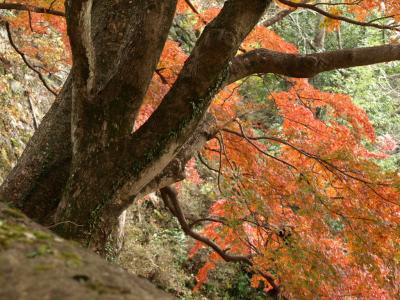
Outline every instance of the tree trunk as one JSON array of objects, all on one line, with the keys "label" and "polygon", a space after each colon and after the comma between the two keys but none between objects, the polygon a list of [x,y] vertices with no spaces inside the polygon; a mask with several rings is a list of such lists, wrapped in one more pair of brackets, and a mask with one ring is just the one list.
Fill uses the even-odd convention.
[{"label": "tree trunk", "polygon": [[151,0],[110,2],[89,0],[84,2],[76,1],[67,2],[66,16],[73,58],[71,73],[62,91],[25,151],[17,166],[3,185],[0,192],[1,198],[14,203],[30,216],[42,223],[56,223],[52,228],[64,237],[78,241],[108,258],[114,258],[120,234],[118,218],[136,197],[181,179],[184,165],[197,149],[207,141],[209,134],[200,124],[208,124],[205,114],[211,100],[227,79],[230,62],[236,53],[242,41],[259,20],[270,1],[260,0],[243,1],[233,0],[226,2],[220,14],[204,30],[176,82],[155,112],[143,126],[132,134],[135,117],[144,97],[162,51],[175,12],[176,0],[160,1]]},{"label": "tree trunk", "polygon": [[70,120],[71,116],[71,75],[65,83],[63,88],[50,109],[43,119],[39,127],[27,145],[17,164],[9,174],[3,183],[0,188],[0,200],[3,202],[8,202],[19,208],[31,218],[41,224],[49,224],[53,222],[51,217],[54,213],[59,203],[62,191],[69,176],[71,157]]},{"label": "tree trunk", "polygon": [[87,1],[67,1],[66,18],[73,60],[71,73],[63,89],[26,148],[17,165],[0,188],[0,200],[12,203],[41,224],[58,224],[52,228],[66,238],[73,239],[110,258],[114,257],[121,234],[118,218],[134,199],[182,179],[184,166],[190,158],[215,132],[215,124],[205,116],[211,100],[223,85],[255,73],[273,73],[297,77],[310,77],[324,71],[396,60],[400,58],[400,46],[393,45],[336,51],[306,55],[280,53],[264,49],[257,49],[235,57],[241,43],[257,23],[271,0],[227,0],[217,17],[205,27],[177,79],[154,113],[138,130],[132,132],[135,119],[155,70],[173,20],[177,0]]}]

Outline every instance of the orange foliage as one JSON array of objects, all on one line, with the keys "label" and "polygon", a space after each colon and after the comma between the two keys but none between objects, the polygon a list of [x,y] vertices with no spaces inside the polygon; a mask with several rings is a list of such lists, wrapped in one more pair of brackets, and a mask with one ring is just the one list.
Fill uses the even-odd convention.
[{"label": "orange foliage", "polygon": [[281,37],[271,30],[263,26],[256,26],[252,32],[248,36],[243,43],[243,48],[246,50],[251,50],[255,48],[264,48],[280,52],[289,53],[297,53],[298,51],[296,47],[292,44],[285,41]]},{"label": "orange foliage", "polygon": [[[48,14],[41,14],[33,12],[20,11],[16,11],[13,16],[4,17],[10,24],[12,29],[16,31],[20,41],[19,46],[23,42],[28,43],[20,47],[27,55],[38,59],[37,54],[40,54],[40,61],[43,68],[49,72],[56,72],[60,70],[55,65],[63,64],[64,69],[72,63],[68,36],[67,37],[66,23],[64,18]],[[35,0],[23,1],[17,0],[13,3],[20,3],[26,5],[48,8],[60,11],[64,11],[64,1],[56,0],[57,1],[47,0]],[[59,44],[54,40],[54,35],[60,36],[64,45],[64,51],[58,55],[55,55],[55,49],[59,49]],[[36,40],[31,39],[33,34]],[[39,46],[37,41],[41,41]]]},{"label": "orange foliage", "polygon": [[[400,202],[398,188],[400,181],[398,174],[385,174],[370,158],[384,158],[387,154],[380,152],[372,152],[364,146],[365,142],[375,143],[375,134],[366,114],[362,109],[354,105],[348,95],[323,92],[315,88],[305,79],[291,79],[287,80],[289,88],[284,91],[270,93],[263,104],[243,99],[239,92],[241,83],[236,83],[224,88],[216,97],[210,109],[217,119],[219,126],[224,129],[218,135],[219,141],[215,139],[209,142],[202,154],[217,170],[221,163],[221,196],[210,209],[210,217],[225,219],[224,224],[211,222],[202,227],[202,233],[219,245],[221,249],[229,249],[229,253],[239,255],[252,255],[253,271],[252,286],[257,287],[260,280],[265,282],[266,290],[272,288],[259,273],[273,274],[277,284],[282,283],[287,298],[308,299],[316,295],[332,299],[340,299],[347,295],[353,295],[366,299],[390,299],[399,292],[400,279],[398,266],[400,254]],[[297,48],[266,28],[256,27],[242,45],[242,49],[249,50],[260,47],[288,53],[298,53]],[[281,126],[271,128],[250,117],[244,117],[270,108],[271,101],[281,119]],[[211,251],[209,261],[199,272],[196,291],[206,279],[208,271],[215,267],[215,263],[223,259]],[[205,246],[197,242],[190,252],[191,257]],[[361,9],[366,9],[372,4],[365,0]],[[389,141],[385,144],[392,150],[393,142]],[[383,151],[387,148],[378,145]]]},{"label": "orange foliage", "polygon": [[[221,168],[220,196],[210,208],[210,215],[225,220],[223,224],[211,222],[202,227],[202,233],[232,254],[252,256],[254,274],[270,274],[283,285],[287,298],[308,299],[318,294],[320,298],[341,299],[345,295],[353,295],[363,299],[388,299],[399,293],[400,279],[400,203],[398,189],[400,182],[398,174],[386,174],[370,159],[383,157],[387,154],[370,152],[364,145],[364,141],[375,142],[375,134],[365,112],[353,104],[349,96],[318,91],[306,79],[285,79],[289,87],[284,91],[270,93],[262,103],[244,99],[240,93],[241,83],[234,83],[224,88],[215,98],[210,109],[222,129],[216,139],[210,140],[202,155],[213,165]],[[143,124],[156,108],[176,79],[187,57],[177,42],[167,41],[138,117],[136,128]],[[298,53],[297,48],[266,28],[257,26],[240,47],[245,51],[260,47],[287,53]],[[355,5],[343,6],[361,20],[365,20],[373,8],[384,10],[388,14],[398,14],[400,8],[397,0],[384,0],[385,7],[377,0],[364,0]],[[46,34],[50,30],[57,30],[66,41],[65,24],[61,18],[32,14],[32,26],[40,34]],[[206,281],[207,274],[222,259],[214,252],[210,252],[209,260],[198,272],[196,290]],[[276,108],[277,117],[281,120],[279,126],[270,126],[251,116],[270,110],[271,105]],[[17,13],[11,24],[28,33],[30,29],[27,13]],[[213,19],[220,10],[213,8],[203,12],[196,27],[200,27]],[[189,177],[197,183],[201,182],[192,159],[187,166]],[[267,292],[271,287],[264,277],[253,275],[252,287],[263,281]],[[187,13],[189,8],[184,0],[178,0],[177,13]],[[50,0],[29,1],[33,5],[49,7]],[[197,242],[190,253],[192,257],[203,245]],[[63,10],[63,3],[58,0],[52,8]],[[386,152],[390,147],[390,139],[380,148]],[[326,25],[331,28],[337,27],[338,23],[334,21]],[[39,50],[26,47],[32,56]],[[343,12],[334,7],[330,13],[339,14]]]},{"label": "orange foliage", "polygon": [[191,10],[189,6],[185,0],[178,0],[176,10],[177,13],[183,13],[187,12]]}]

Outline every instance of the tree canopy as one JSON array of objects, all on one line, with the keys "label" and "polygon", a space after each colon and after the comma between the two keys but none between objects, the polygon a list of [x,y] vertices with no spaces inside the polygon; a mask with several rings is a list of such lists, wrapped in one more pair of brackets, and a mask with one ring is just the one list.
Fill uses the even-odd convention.
[{"label": "tree canopy", "polygon": [[[396,0],[326,1],[301,0],[195,1],[67,1],[34,0],[0,3],[1,17],[10,45],[56,100],[38,128],[16,166],[5,180],[0,190],[1,199],[16,206],[37,222],[50,226],[63,237],[75,240],[109,259],[115,258],[122,235],[123,212],[136,200],[158,190],[166,206],[177,219],[184,232],[196,240],[189,256],[194,256],[203,248],[209,249],[207,263],[198,271],[196,290],[207,280],[207,274],[221,260],[244,263],[252,274],[251,285],[272,296],[294,299],[358,297],[364,299],[394,299],[400,294],[400,208],[398,167],[388,167],[382,162],[398,150],[398,141],[390,135],[377,136],[366,111],[355,104],[350,96],[340,92],[341,83],[347,76],[341,73],[337,88],[315,76],[324,72],[400,60],[399,32],[400,6]],[[200,185],[204,182],[197,170],[200,164],[215,175],[216,195],[207,217],[188,216],[180,205],[179,191],[170,186],[185,178]],[[345,26],[384,33],[383,42],[344,48],[340,29]],[[304,11],[304,17],[296,30],[279,28],[280,23]],[[64,43],[64,52],[55,51],[51,40],[43,41],[50,34]],[[326,45],[326,33],[335,33],[336,47]],[[310,21],[315,29],[312,41],[304,31]],[[69,76],[63,75],[65,69],[70,69]],[[63,87],[53,78],[58,76]]]}]

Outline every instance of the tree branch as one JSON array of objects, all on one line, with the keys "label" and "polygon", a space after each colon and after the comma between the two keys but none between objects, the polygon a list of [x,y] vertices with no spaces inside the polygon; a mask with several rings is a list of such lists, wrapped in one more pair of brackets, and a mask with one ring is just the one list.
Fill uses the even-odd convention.
[{"label": "tree branch", "polygon": [[178,200],[176,191],[172,187],[168,186],[160,189],[161,197],[166,205],[170,210],[173,215],[177,218],[181,226],[183,231],[188,235],[197,240],[200,241],[210,247],[222,257],[225,261],[230,262],[243,262],[249,265],[252,265],[251,259],[250,261],[251,256],[247,256],[235,255],[230,254],[225,250],[221,249],[216,243],[203,236],[192,230],[185,217],[181,207]]},{"label": "tree branch", "polygon": [[314,4],[309,4],[301,2],[297,3],[291,1],[285,0],[277,0],[280,2],[290,7],[297,8],[303,8],[308,9],[314,11],[331,19],[333,19],[346,22],[352,24],[360,26],[369,27],[373,27],[379,29],[387,29],[391,30],[400,31],[400,30],[397,25],[392,26],[388,25],[382,25],[374,23],[357,21],[353,19],[342,16],[332,14],[318,7]]},{"label": "tree branch", "polygon": [[382,46],[348,49],[305,55],[283,53],[265,49],[257,49],[236,57],[232,61],[229,74],[228,84],[253,74],[264,73],[272,73],[299,78],[310,78],[322,72],[343,68],[369,65],[379,63],[394,61],[400,59],[400,45],[382,45]]},{"label": "tree branch", "polygon": [[[226,249],[222,249],[214,242],[206,237],[201,235],[191,229],[194,224],[202,220],[193,221],[195,222],[191,224],[188,224],[178,200],[176,191],[171,187],[165,187],[160,190],[161,196],[166,206],[170,209],[171,213],[175,216],[180,224],[182,229],[186,234],[194,239],[203,243],[211,248],[223,259],[228,262],[242,262],[250,266],[253,266],[253,262],[251,260],[251,255],[247,256],[235,255],[229,254]],[[269,275],[262,272],[258,272],[266,279],[271,286],[274,293],[278,295],[280,288],[275,282],[272,276]],[[212,218],[207,220],[214,221]],[[219,220],[218,220],[218,222],[224,222]]]},{"label": "tree branch", "polygon": [[193,4],[192,4],[190,0],[184,0],[186,3],[195,14],[200,15],[200,14]]},{"label": "tree branch", "polygon": [[0,10],[12,10],[25,11],[37,13],[42,14],[48,14],[58,16],[65,17],[65,13],[61,11],[54,10],[49,8],[39,7],[25,4],[15,3],[0,3]]},{"label": "tree branch", "polygon": [[262,25],[266,27],[269,27],[276,23],[280,21],[290,14],[296,10],[294,9],[286,9],[280,11],[270,18],[262,22]]},{"label": "tree branch", "polygon": [[[208,114],[204,120],[196,129],[188,141],[181,149],[174,159],[165,167],[163,171],[159,174],[142,189],[139,194],[134,197],[135,199],[140,198],[152,192],[154,192],[166,186],[168,186],[185,178],[185,164],[194,156],[196,152],[200,151],[208,141],[214,137],[218,130],[215,118],[210,114]],[[128,204],[128,205],[132,203],[132,199],[126,198],[126,195],[132,195],[132,193],[119,194],[126,199],[124,201],[121,197],[120,199]]]},{"label": "tree branch", "polygon": [[178,78],[157,109],[143,125],[134,133],[130,142],[129,163],[124,160],[128,172],[133,173],[124,186],[119,190],[118,195],[128,195],[135,196],[171,162],[190,139],[196,129],[203,120],[212,99],[223,85],[228,67],[230,61],[236,53],[241,43],[251,30],[256,25],[270,1],[260,0],[252,0],[246,3],[240,0],[230,0],[225,3],[219,15],[207,25],[197,42],[190,56],[186,61]]},{"label": "tree branch", "polygon": [[55,96],[57,96],[57,92],[52,89],[48,84],[42,73],[37,70],[34,66],[30,64],[25,55],[16,45],[13,40],[11,33],[10,26],[8,22],[4,22],[7,34],[10,44],[14,50],[18,53],[27,67],[37,74],[40,80],[48,91],[52,93]]}]

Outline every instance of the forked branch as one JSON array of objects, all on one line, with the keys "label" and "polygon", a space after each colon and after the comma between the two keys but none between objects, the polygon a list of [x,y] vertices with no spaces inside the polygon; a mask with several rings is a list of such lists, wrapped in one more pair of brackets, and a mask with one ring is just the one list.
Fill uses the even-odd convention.
[{"label": "forked branch", "polygon": [[[253,263],[251,259],[251,255],[244,256],[229,254],[227,249],[222,249],[214,242],[206,237],[201,235],[193,230],[192,227],[193,225],[203,221],[204,220],[196,220],[189,224],[186,219],[178,200],[176,191],[172,187],[168,186],[161,189],[160,190],[161,197],[165,204],[171,212],[177,219],[184,233],[198,241],[203,243],[211,248],[223,259],[228,262],[242,262],[250,266],[253,266]],[[257,272],[266,279],[271,286],[273,294],[278,294],[280,289],[280,288],[275,282],[272,276],[261,272]],[[218,220],[218,222],[223,222],[222,220]],[[216,220],[208,219],[211,221],[215,221]]]}]

